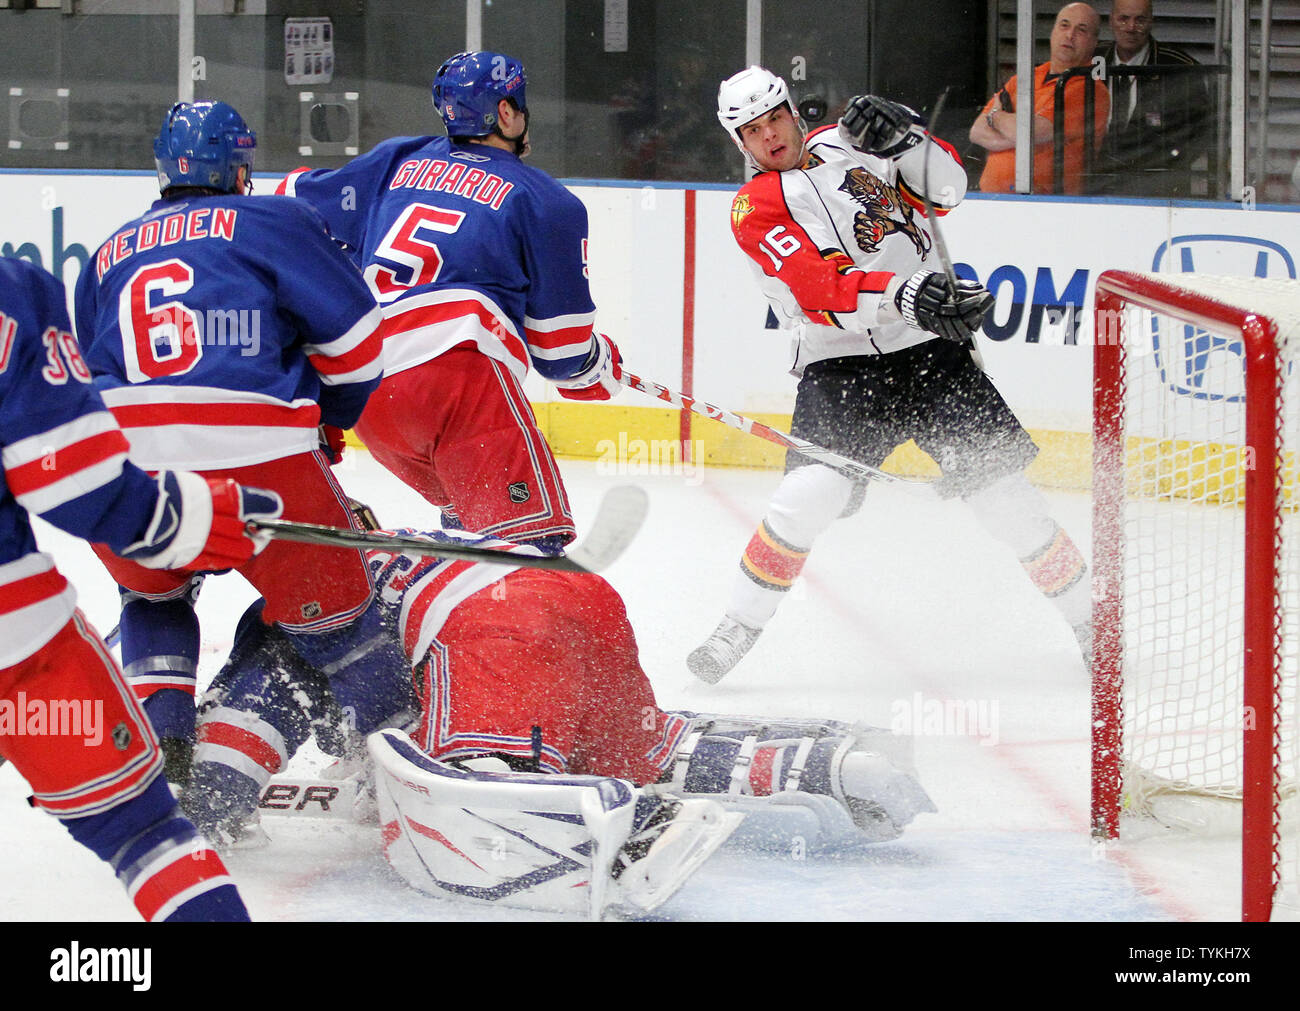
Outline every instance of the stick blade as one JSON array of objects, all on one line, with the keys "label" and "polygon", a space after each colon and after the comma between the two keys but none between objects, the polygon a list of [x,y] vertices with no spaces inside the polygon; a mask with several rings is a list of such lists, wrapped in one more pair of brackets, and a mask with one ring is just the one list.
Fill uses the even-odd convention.
[{"label": "stick blade", "polygon": [[622,555],[640,529],[648,513],[649,499],[644,489],[633,485],[619,485],[610,489],[601,501],[596,517],[586,537],[565,555],[587,571],[598,572],[606,568]]}]

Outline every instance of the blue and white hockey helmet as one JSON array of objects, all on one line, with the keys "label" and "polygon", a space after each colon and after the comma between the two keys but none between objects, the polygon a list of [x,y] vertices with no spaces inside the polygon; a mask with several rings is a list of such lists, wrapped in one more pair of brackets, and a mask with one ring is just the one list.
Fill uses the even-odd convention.
[{"label": "blue and white hockey helmet", "polygon": [[526,78],[522,62],[502,54],[484,51],[459,53],[445,61],[436,73],[432,87],[433,102],[450,137],[479,137],[495,132],[497,128],[499,100],[513,100],[519,111],[526,111],[525,90]]},{"label": "blue and white hockey helmet", "polygon": [[177,103],[167,113],[153,147],[161,190],[176,186],[195,186],[230,192],[235,191],[238,168],[245,165],[251,177],[257,138],[233,106],[219,102]]}]

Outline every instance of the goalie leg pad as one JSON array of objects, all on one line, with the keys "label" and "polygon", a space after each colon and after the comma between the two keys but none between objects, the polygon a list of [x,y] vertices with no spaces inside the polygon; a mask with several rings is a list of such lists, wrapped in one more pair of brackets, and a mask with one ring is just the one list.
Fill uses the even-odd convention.
[{"label": "goalie leg pad", "polygon": [[385,854],[391,865],[413,887],[436,896],[599,917],[616,906],[649,911],[665,901],[731,833],[739,820],[708,800],[681,802],[640,793],[627,781],[612,778],[467,770],[427,757],[402,731],[386,730],[369,736]]},{"label": "goalie leg pad", "polygon": [[842,807],[859,831],[875,842],[896,838],[918,813],[937,810],[915,777],[906,749],[907,739],[880,729],[857,727],[833,721],[797,720],[769,721],[739,717],[713,717],[700,715],[676,756],[667,788],[686,796],[716,796],[728,803],[750,806],[763,800],[777,804],[797,803],[800,795],[831,798]]}]

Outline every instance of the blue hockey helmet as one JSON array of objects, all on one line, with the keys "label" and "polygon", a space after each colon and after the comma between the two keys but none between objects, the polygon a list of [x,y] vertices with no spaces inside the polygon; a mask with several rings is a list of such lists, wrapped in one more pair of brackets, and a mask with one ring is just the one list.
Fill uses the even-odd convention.
[{"label": "blue hockey helmet", "polygon": [[513,100],[518,110],[526,112],[525,90],[526,78],[522,62],[502,54],[493,52],[462,52],[446,60],[436,73],[432,87],[433,102],[445,125],[448,135],[454,137],[477,137],[498,131],[498,102],[503,99]]},{"label": "blue hockey helmet", "polygon": [[232,106],[219,102],[177,103],[166,114],[159,134],[153,143],[160,189],[178,186],[194,186],[230,192],[235,190],[239,166],[245,166],[251,176],[257,137]]}]

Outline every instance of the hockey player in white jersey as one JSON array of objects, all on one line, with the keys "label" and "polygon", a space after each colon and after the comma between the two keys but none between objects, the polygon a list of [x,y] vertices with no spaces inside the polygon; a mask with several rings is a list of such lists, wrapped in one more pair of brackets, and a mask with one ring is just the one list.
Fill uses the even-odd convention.
[{"label": "hockey player in white jersey", "polygon": [[[755,174],[732,201],[732,235],[754,264],[764,293],[792,339],[791,372],[800,377],[791,433],[877,468],[895,447],[911,439],[940,465],[939,494],[964,498],[986,530],[1015,551],[1033,584],[1054,602],[1073,629],[1086,658],[1091,650],[1090,591],[1085,560],[1022,473],[1038,449],[967,350],[993,300],[979,283],[962,279],[952,291],[931,254],[933,241],[922,220],[925,160],[930,157],[930,199],[942,215],[965,196],[966,176],[954,149],[927,134],[925,122],[912,109],[873,95],[854,97],[839,122],[806,134],[784,80],[756,65],[721,83],[717,117]],[[784,476],[746,550],[724,617],[707,641],[688,655],[689,669],[705,682],[715,683],[733,669],[754,643],[804,565],[816,537],[837,518],[857,511],[865,488],[829,467],[791,451]]]}]

